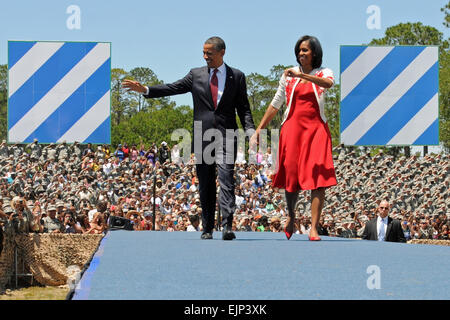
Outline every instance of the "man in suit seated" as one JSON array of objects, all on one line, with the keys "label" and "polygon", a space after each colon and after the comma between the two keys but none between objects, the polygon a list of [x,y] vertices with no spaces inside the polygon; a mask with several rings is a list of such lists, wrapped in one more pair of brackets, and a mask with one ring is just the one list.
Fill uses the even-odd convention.
[{"label": "man in suit seated", "polygon": [[378,217],[367,222],[365,226],[364,232],[362,238],[364,240],[376,240],[380,241],[401,242],[406,242],[406,241],[401,225],[400,221],[392,218],[388,216],[390,207],[389,202],[385,200],[382,200],[379,205],[377,209],[378,213]]}]

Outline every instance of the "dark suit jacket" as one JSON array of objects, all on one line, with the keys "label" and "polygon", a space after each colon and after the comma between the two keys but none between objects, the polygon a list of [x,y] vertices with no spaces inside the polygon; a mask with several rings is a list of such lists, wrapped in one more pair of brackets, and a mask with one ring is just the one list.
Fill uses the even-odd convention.
[{"label": "dark suit jacket", "polygon": [[[401,224],[399,220],[388,217],[388,223],[385,237],[385,241],[396,242],[406,242],[406,238],[405,238]],[[366,223],[362,239],[367,240],[378,240],[377,225],[377,218],[374,218]]]},{"label": "dark suit jacket", "polygon": [[[153,86],[149,87],[149,94],[143,96],[147,98],[153,98],[181,94],[191,92],[193,98],[194,112],[193,121],[201,121],[202,126],[201,135],[208,129],[214,128],[219,129],[225,139],[226,129],[237,129],[236,112],[237,112],[244,130],[255,128],[247,95],[246,86],[245,75],[237,69],[226,66],[226,80],[223,94],[216,110],[214,107],[209,81],[209,69],[207,66],[191,69],[189,73],[183,78],[173,83]],[[203,142],[202,149],[210,143],[210,141]]]}]

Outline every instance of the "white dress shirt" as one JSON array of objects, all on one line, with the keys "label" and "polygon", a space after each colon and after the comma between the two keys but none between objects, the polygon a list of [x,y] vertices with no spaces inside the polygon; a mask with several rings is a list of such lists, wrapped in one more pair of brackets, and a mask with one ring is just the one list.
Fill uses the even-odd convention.
[{"label": "white dress shirt", "polygon": [[[378,241],[384,241],[385,239],[388,222],[388,216],[384,217],[386,218],[380,218],[382,217],[378,216],[377,221],[377,229]],[[380,228],[383,228],[383,230],[380,230]]]},{"label": "white dress shirt", "polygon": [[[217,104],[219,104],[221,97],[223,94],[225,86],[226,76],[226,68],[224,63],[219,67],[217,68],[218,70],[216,74],[218,79],[218,89]],[[215,68],[208,68],[210,69],[209,82],[210,83]],[[145,86],[146,90],[147,91],[143,94],[148,96],[149,92],[149,87]]]}]

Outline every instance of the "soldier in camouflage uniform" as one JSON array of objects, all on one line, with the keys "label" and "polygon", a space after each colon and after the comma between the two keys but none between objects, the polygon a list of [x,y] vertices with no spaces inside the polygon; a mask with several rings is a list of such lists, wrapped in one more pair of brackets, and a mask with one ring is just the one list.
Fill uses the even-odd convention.
[{"label": "soldier in camouflage uniform", "polygon": [[12,146],[12,150],[10,150],[10,155],[11,153],[13,154],[15,159],[19,159],[19,157],[25,152],[20,144],[15,144]]},{"label": "soldier in camouflage uniform", "polygon": [[56,160],[57,154],[57,150],[55,149],[55,145],[52,143],[50,143],[49,146],[46,147],[47,151],[47,160]]},{"label": "soldier in camouflage uniform", "polygon": [[0,159],[3,158],[7,158],[9,155],[8,146],[6,142],[6,140],[3,140],[0,146]]},{"label": "soldier in camouflage uniform", "polygon": [[67,161],[68,157],[69,148],[68,147],[66,141],[62,142],[57,148],[58,157],[57,155],[58,162],[59,161]]},{"label": "soldier in camouflage uniform", "polygon": [[340,235],[341,237],[346,238],[356,238],[357,236],[357,232],[355,228],[355,222],[353,219],[347,218],[349,219],[344,220],[343,225],[343,230]]},{"label": "soldier in camouflage uniform", "polygon": [[70,153],[73,157],[74,154],[78,160],[81,160],[82,151],[80,147],[79,142],[75,141],[73,145],[72,145],[70,149]]},{"label": "soldier in camouflage uniform", "polygon": [[55,206],[50,204],[47,208],[47,215],[43,220],[43,232],[46,233],[63,233],[64,231],[64,225],[60,220],[56,218],[56,208]]},{"label": "soldier in camouflage uniform", "polygon": [[42,154],[41,146],[38,144],[38,140],[36,139],[34,139],[34,141],[26,146],[27,149],[28,147],[31,151],[30,158],[32,161],[38,161]]},{"label": "soldier in camouflage uniform", "polygon": [[23,197],[14,197],[11,202],[11,206],[14,211],[10,216],[10,223],[12,224],[13,228],[16,233],[28,233],[34,230],[35,228],[34,218],[32,214],[28,208]]},{"label": "soldier in camouflage uniform", "polygon": [[[13,218],[14,211],[9,204],[4,204],[0,213],[0,227],[2,235],[3,238],[0,243],[2,247],[3,245],[3,239],[5,239],[7,241],[13,241],[16,231],[14,230],[14,226],[12,222]],[[1,254],[1,249],[0,252]]]}]

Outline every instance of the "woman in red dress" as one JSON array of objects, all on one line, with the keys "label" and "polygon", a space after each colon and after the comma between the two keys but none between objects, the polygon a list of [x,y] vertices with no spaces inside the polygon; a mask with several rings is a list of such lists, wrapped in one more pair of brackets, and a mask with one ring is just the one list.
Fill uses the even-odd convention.
[{"label": "woman in red dress", "polygon": [[276,173],[272,179],[272,187],[285,189],[286,198],[289,215],[284,232],[289,240],[294,232],[295,208],[299,190],[311,190],[311,227],[309,239],[315,241],[321,240],[318,233],[317,228],[325,198],[325,188],[332,186],[337,184],[333,162],[331,136],[324,112],[324,92],[333,86],[334,80],[332,70],[325,68],[321,68],[322,60],[322,49],[317,38],[310,36],[304,36],[297,41],[294,50],[299,66],[285,70],[280,80],[279,87],[260,124],[252,138],[250,144],[254,145],[258,143],[260,131],[266,127],[285,102],[286,106],[279,139]]}]

